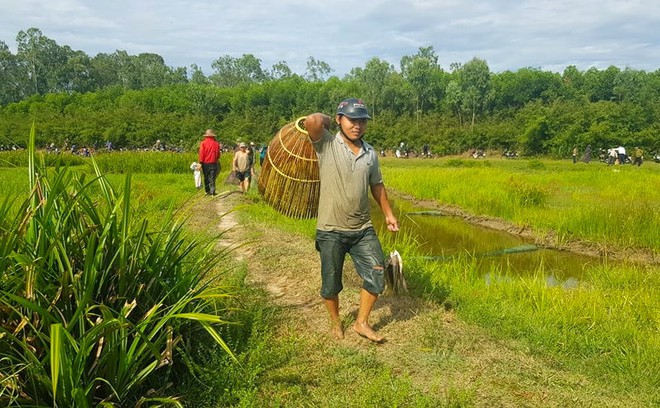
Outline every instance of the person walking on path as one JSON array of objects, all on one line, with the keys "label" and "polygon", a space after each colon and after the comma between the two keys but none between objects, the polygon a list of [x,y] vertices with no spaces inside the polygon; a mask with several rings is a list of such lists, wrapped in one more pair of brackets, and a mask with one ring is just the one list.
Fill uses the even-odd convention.
[{"label": "person walking on path", "polygon": [[376,343],[384,342],[384,338],[369,325],[368,319],[374,304],[384,289],[384,254],[371,220],[369,197],[369,190],[384,214],[388,230],[394,232],[399,230],[398,221],[391,208],[374,148],[363,139],[370,117],[366,106],[360,99],[350,98],[339,103],[334,120],[340,130],[335,134],[330,133],[331,118],[323,113],[315,113],[307,116],[304,125],[317,155],[319,164],[320,192],[317,221],[316,248],[320,252],[321,270],[321,294],[330,316],[332,333],[337,340],[343,338],[344,334],[339,315],[339,293],[343,290],[342,280],[343,266],[346,254],[350,254],[356,269],[363,282],[359,298],[359,311],[352,329],[360,335]]},{"label": "person walking on path", "polygon": [[239,188],[243,193],[247,193],[249,187],[251,176],[251,170],[250,158],[247,149],[247,145],[242,142],[239,145],[239,150],[235,152],[232,165],[232,169],[236,174],[239,181]]},{"label": "person walking on path", "polygon": [[577,160],[578,152],[578,148],[576,147],[574,147],[572,151],[572,154],[573,164],[576,164]]},{"label": "person walking on path", "polygon": [[193,162],[190,167],[190,168],[193,172],[194,180],[196,189],[200,189],[202,186],[202,168],[201,164],[197,163],[198,162]]},{"label": "person walking on path", "polygon": [[201,164],[204,181],[204,186],[206,195],[216,196],[216,180],[220,170],[220,166],[219,162],[221,155],[221,148],[220,143],[216,140],[216,136],[212,129],[207,129],[203,136],[204,138],[200,144],[199,153],[199,163]]}]

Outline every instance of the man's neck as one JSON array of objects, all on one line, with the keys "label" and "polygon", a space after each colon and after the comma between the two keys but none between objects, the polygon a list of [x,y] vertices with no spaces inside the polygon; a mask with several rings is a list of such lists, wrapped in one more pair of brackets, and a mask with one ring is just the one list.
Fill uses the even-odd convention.
[{"label": "man's neck", "polygon": [[339,131],[341,136],[344,141],[355,154],[357,154],[360,150],[363,145],[363,143],[362,138],[358,139],[359,140],[354,141],[346,136],[343,131]]}]

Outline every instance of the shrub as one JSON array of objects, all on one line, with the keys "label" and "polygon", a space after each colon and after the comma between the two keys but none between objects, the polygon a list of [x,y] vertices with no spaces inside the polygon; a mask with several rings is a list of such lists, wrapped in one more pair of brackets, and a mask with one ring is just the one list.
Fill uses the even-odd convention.
[{"label": "shrub", "polygon": [[206,276],[220,254],[185,237],[181,225],[168,216],[153,232],[146,221],[132,219],[130,201],[130,174],[126,179],[124,191],[114,191],[96,166],[96,177],[87,183],[84,176],[62,167],[48,173],[35,165],[33,129],[29,154],[30,195],[15,212],[12,200],[6,199],[0,210],[0,386],[0,405],[49,406],[123,406],[156,403],[180,405],[176,398],[168,395],[165,367],[177,360],[177,345],[191,333],[194,322],[200,324],[225,351],[231,353],[214,326],[225,322],[217,315],[216,300],[229,295],[219,289],[212,289]]}]

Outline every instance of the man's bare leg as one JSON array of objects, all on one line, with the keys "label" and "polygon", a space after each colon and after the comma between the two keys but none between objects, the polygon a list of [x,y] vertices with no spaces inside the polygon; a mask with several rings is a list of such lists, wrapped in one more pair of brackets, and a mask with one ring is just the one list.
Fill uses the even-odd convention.
[{"label": "man's bare leg", "polygon": [[339,300],[338,296],[334,296],[329,298],[324,298],[324,302],[329,313],[331,321],[331,330],[333,335],[336,339],[340,339],[344,338],[344,334],[343,329],[339,315]]},{"label": "man's bare leg", "polygon": [[368,318],[375,302],[378,298],[378,294],[373,294],[364,289],[361,289],[360,296],[360,302],[358,314],[353,329],[360,335],[374,342],[379,343],[385,339],[371,328],[368,322]]}]

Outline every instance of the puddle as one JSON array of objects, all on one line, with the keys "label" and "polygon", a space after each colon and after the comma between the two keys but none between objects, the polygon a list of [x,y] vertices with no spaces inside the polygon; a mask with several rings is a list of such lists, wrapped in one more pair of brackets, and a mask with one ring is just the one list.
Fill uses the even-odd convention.
[{"label": "puddle", "polygon": [[[422,256],[431,261],[443,262],[462,254],[470,254],[476,257],[478,266],[487,279],[491,271],[501,271],[508,274],[533,275],[541,272],[545,275],[548,286],[561,286],[568,289],[576,287],[586,269],[599,264],[600,259],[564,251],[537,248],[533,243],[515,235],[471,224],[460,218],[449,216],[443,216],[439,211],[430,211],[412,206],[409,202],[395,198],[391,202],[399,220],[401,231],[416,238]],[[372,213],[374,225],[379,226],[384,225],[382,214],[373,201]]]}]

